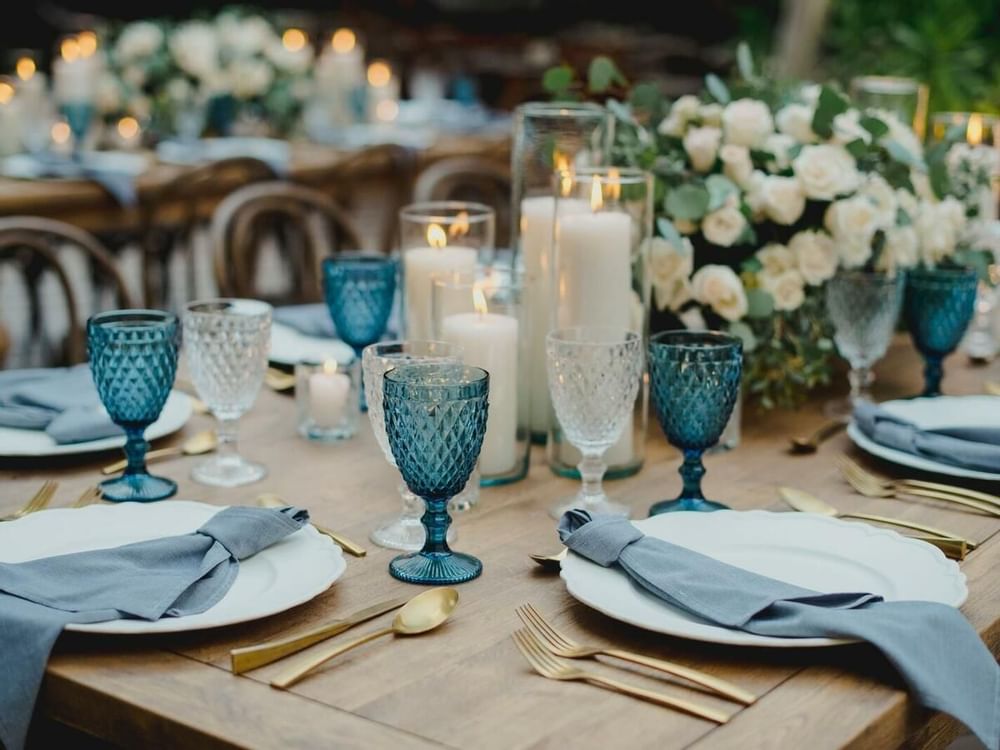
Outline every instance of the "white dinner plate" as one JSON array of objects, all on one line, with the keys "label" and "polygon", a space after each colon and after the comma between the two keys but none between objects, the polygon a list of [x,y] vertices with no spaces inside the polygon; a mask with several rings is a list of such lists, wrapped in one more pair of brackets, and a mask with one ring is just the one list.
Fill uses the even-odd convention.
[{"label": "white dinner plate", "polygon": [[[307,526],[240,563],[239,573],[229,591],[217,604],[200,614],[154,621],[124,619],[92,624],[71,624],[65,629],[80,632],[111,634],[144,634],[178,632],[216,627],[249,621],[281,612],[312,599],[327,589],[347,568],[342,552],[329,538],[321,535],[311,526]],[[171,500],[157,503],[124,503],[112,505],[93,505],[77,509],[58,509],[36,512],[17,521],[0,524],[0,562],[19,562],[51,556],[112,547],[195,531],[223,508],[196,502]]]},{"label": "white dinner plate", "polygon": [[[708,513],[672,512],[633,523],[647,535],[683,546],[735,566],[819,592],[862,592],[879,594],[887,600],[926,600],[959,607],[967,597],[966,579],[955,562],[948,560],[937,548],[884,529],[806,513],[773,513],[765,511],[720,511]],[[830,646],[850,642],[826,638],[786,638],[762,636],[717,626],[660,600],[637,585],[619,567],[605,568],[571,552],[563,563],[561,575],[571,596],[610,617],[645,629],[687,639],[739,646],[797,647]]]},{"label": "white dinner plate", "polygon": [[[914,424],[923,429],[955,427],[996,427],[1000,422],[1000,397],[985,395],[959,397],[947,396],[898,400],[882,403],[878,405],[891,414]],[[878,444],[866,436],[852,420],[847,429],[848,437],[864,451],[894,463],[923,471],[958,477],[994,481],[1000,481],[1000,474],[970,469],[943,463]]]},{"label": "white dinner plate", "polygon": [[[0,427],[0,458],[36,456],[40,457],[89,453],[109,450],[122,447],[125,443],[124,435],[114,436],[88,441],[64,444],[59,444],[43,431]],[[182,428],[191,416],[192,410],[191,398],[184,393],[174,390],[169,395],[158,420],[148,427],[145,433],[146,440],[152,440],[172,434]]]},{"label": "white dinner plate", "polygon": [[271,331],[271,345],[269,361],[286,366],[292,366],[301,361],[323,362],[329,358],[342,363],[350,362],[354,357],[354,353],[350,346],[338,339],[308,336],[300,333],[292,328],[276,322],[272,322]]}]

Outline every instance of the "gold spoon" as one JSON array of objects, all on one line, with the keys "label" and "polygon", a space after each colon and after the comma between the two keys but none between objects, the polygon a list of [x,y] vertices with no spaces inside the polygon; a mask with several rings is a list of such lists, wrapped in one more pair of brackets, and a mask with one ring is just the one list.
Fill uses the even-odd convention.
[{"label": "gold spoon", "polygon": [[294,665],[281,673],[271,681],[271,687],[286,689],[296,683],[312,670],[339,655],[370,641],[390,634],[407,636],[421,634],[437,628],[447,620],[457,606],[459,598],[458,592],[452,588],[435,588],[424,592],[410,599],[396,615],[390,627],[375,631],[347,643],[324,648],[298,665]]},{"label": "gold spoon", "polygon": [[295,375],[272,367],[268,367],[265,373],[264,380],[265,384],[274,391],[280,392],[290,390],[295,387]]},{"label": "gold spoon", "polygon": [[[179,455],[191,456],[204,454],[215,450],[217,446],[217,438],[214,430],[206,430],[193,435],[178,446],[163,448],[147,452],[145,458],[147,462]],[[108,475],[117,473],[127,468],[127,461],[124,459],[101,468],[101,474]]]},{"label": "gold spoon", "polygon": [[790,451],[795,454],[808,454],[815,453],[821,443],[846,427],[846,422],[843,420],[834,420],[825,423],[807,437],[800,436],[790,439]]},{"label": "gold spoon", "polygon": [[560,552],[553,555],[530,554],[529,556],[533,561],[546,570],[553,571],[560,571],[562,561],[567,557],[568,548],[564,547]]},{"label": "gold spoon", "polygon": [[996,396],[1000,396],[1000,382],[994,381],[986,381],[984,386],[987,394]]}]

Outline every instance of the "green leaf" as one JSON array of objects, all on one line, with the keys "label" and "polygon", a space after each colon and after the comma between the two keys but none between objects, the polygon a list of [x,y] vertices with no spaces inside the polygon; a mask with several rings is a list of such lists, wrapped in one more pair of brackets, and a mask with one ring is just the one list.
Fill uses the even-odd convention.
[{"label": "green leaf", "polygon": [[622,86],[627,85],[627,81],[612,59],[606,56],[597,56],[592,60],[588,69],[588,87],[592,93],[603,93],[616,84]]},{"label": "green leaf", "polygon": [[887,140],[883,144],[890,157],[896,161],[911,167],[922,167],[923,165],[919,157],[913,154],[895,140]]},{"label": "green leaf", "polygon": [[896,214],[896,224],[900,226],[909,226],[913,224],[911,216],[902,208],[898,206]]},{"label": "green leaf", "polygon": [[667,193],[664,206],[667,213],[675,219],[694,221],[701,219],[707,211],[710,201],[710,194],[706,187],[699,182],[692,182],[683,184],[671,190]]},{"label": "green leaf", "polygon": [[642,110],[651,113],[659,113],[664,101],[664,96],[660,89],[656,84],[650,83],[640,83],[633,88],[629,98],[630,103],[634,109]]},{"label": "green leaf", "polygon": [[750,82],[754,79],[754,67],[752,54],[749,46],[745,41],[741,41],[737,47],[736,54],[738,70],[745,81]]},{"label": "green leaf", "polygon": [[952,260],[958,264],[976,270],[980,280],[992,287],[993,285],[989,271],[990,265],[994,262],[992,252],[987,250],[973,249],[962,249],[954,253]]},{"label": "green leaf", "polygon": [[878,139],[885,135],[889,132],[889,127],[881,120],[873,116],[866,115],[861,117],[859,121],[860,125],[872,135],[873,139]]},{"label": "green leaf", "polygon": [[634,118],[627,104],[615,99],[607,99],[606,106],[611,113],[621,122],[631,125],[635,124]]},{"label": "green leaf", "polygon": [[738,337],[743,341],[743,347],[744,353],[749,353],[755,350],[757,346],[757,339],[753,331],[747,323],[740,321],[729,323],[729,332]]},{"label": "green leaf", "polygon": [[573,82],[575,75],[573,68],[565,64],[546,70],[543,76],[542,83],[544,89],[548,92],[554,94],[563,94],[569,89]]},{"label": "green leaf", "polygon": [[845,112],[849,109],[849,101],[829,85],[824,85],[821,89],[812,123],[812,130],[821,137],[828,138],[832,135],[832,125],[836,116]]},{"label": "green leaf", "polygon": [[728,178],[720,174],[712,174],[706,178],[705,184],[710,196],[708,211],[713,211],[723,206],[730,195],[739,194],[739,188]]},{"label": "green leaf", "polygon": [[859,160],[868,153],[868,146],[863,139],[859,138],[846,144],[845,149],[857,160]]},{"label": "green leaf", "polygon": [[771,316],[774,311],[774,301],[772,296],[767,292],[762,289],[753,289],[747,290],[748,308],[747,317],[753,319],[766,318]]},{"label": "green leaf", "polygon": [[741,267],[743,271],[754,273],[758,273],[763,269],[763,265],[756,256],[752,256],[745,261],[744,261]]},{"label": "green leaf", "polygon": [[720,104],[725,105],[731,101],[731,95],[725,83],[715,74],[710,73],[705,76],[705,84],[706,88],[713,98]]},{"label": "green leaf", "polygon": [[665,217],[657,217],[657,227],[661,236],[676,248],[680,249],[683,245],[682,236],[671,221]]},{"label": "green leaf", "polygon": [[945,163],[942,159],[929,164],[928,174],[931,187],[938,198],[943,198],[952,193],[952,186],[949,172]]}]

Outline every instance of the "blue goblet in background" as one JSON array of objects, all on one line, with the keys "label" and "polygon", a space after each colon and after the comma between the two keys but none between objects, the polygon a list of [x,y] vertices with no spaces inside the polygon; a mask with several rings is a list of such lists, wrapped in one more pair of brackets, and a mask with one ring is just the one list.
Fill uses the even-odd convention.
[{"label": "blue goblet in background", "polygon": [[113,422],[124,429],[127,441],[125,447],[127,467],[122,475],[99,484],[104,498],[115,502],[136,501],[143,502],[163,499],[174,495],[178,487],[172,480],[149,475],[144,459],[149,445],[144,437],[145,428],[158,418],[170,392],[176,374],[179,334],[178,320],[173,314],[154,310],[120,310],[95,315],[87,322],[88,350],[91,371],[99,395]]},{"label": "blue goblet in background", "polygon": [[421,519],[427,536],[420,552],[395,557],[389,567],[391,575],[405,582],[436,585],[458,583],[476,578],[482,571],[482,562],[473,556],[450,551],[446,538],[451,519],[448,513],[448,501],[463,489],[478,459],[486,429],[490,375],[482,369],[458,364],[403,364],[385,373],[383,389],[386,434],[396,463],[410,491],[424,500],[426,510]]},{"label": "blue goblet in background", "polygon": [[[397,281],[397,265],[395,260],[382,255],[367,253],[352,252],[339,254],[323,260],[323,281],[325,300],[339,337],[353,349],[360,361],[363,348],[380,340],[385,331],[393,304]],[[361,393],[361,409],[366,409],[363,387]]]},{"label": "blue goblet in background", "polygon": [[653,405],[668,441],[683,452],[684,459],[679,469],[683,482],[682,492],[675,500],[656,503],[650,509],[650,515],[679,510],[708,511],[724,509],[728,506],[705,499],[701,489],[701,480],[705,473],[702,457],[704,451],[716,444],[723,432],[733,410],[739,392],[742,372],[742,340],[729,334],[713,332],[667,331],[652,336],[649,346],[649,361]]},{"label": "blue goblet in background", "polygon": [[941,268],[929,269],[919,268],[907,272],[904,302],[904,317],[916,347],[925,360],[925,383],[922,396],[941,396],[941,382],[943,375],[943,359],[956,349],[973,317],[978,281],[977,273],[973,269],[957,268]]},{"label": "blue goblet in background", "polygon": [[95,111],[94,105],[90,101],[83,100],[79,101],[65,101],[60,106],[60,110],[73,136],[73,158],[80,158],[83,148],[84,140],[91,126]]}]

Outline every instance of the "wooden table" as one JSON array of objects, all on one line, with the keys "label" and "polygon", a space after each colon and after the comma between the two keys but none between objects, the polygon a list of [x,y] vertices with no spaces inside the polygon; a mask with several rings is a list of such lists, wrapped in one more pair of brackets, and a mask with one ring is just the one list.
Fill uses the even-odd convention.
[{"label": "wooden table", "polygon": [[[480,579],[460,587],[461,603],[453,620],[433,635],[373,643],[350,653],[283,693],[267,686],[279,663],[238,678],[228,672],[227,650],[352,612],[376,600],[420,590],[389,578],[385,566],[394,553],[371,546],[365,559],[348,558],[347,573],[327,593],[295,610],[247,625],[170,637],[64,637],[50,662],[37,713],[123,746],[249,747],[488,748],[841,748],[941,747],[959,731],[956,721],[915,707],[884,660],[870,647],[773,650],[714,646],[656,635],[615,622],[573,601],[556,576],[545,574],[528,560],[528,552],[553,551],[557,544],[547,506],[575,489],[574,482],[553,477],[538,455],[527,481],[483,491],[480,506],[458,520],[459,548],[481,556],[486,568]],[[733,452],[707,458],[706,491],[736,508],[784,509],[775,497],[775,483],[790,484],[819,494],[838,506],[918,520],[952,529],[983,543],[963,564],[971,595],[962,610],[995,654],[1000,644],[999,520],[912,501],[866,499],[855,494],[838,478],[834,459],[842,450],[856,454],[842,434],[808,458],[786,453],[787,438],[809,431],[821,421],[819,400],[800,410],[762,415],[746,410],[743,443]],[[266,392],[242,424],[242,451],[268,464],[272,476],[248,489],[218,490],[197,486],[188,477],[193,458],[161,465],[160,471],[180,481],[180,497],[220,504],[250,503],[258,492],[273,491],[310,510],[317,521],[364,541],[375,520],[397,510],[396,475],[386,464],[366,424],[354,441],[334,446],[312,445],[295,436],[292,399]],[[704,669],[753,691],[761,698],[723,727],[581,684],[551,682],[532,673],[508,637],[519,624],[513,608],[528,601],[576,637],[622,646]],[[0,469],[0,511],[14,509],[48,476],[62,481],[55,505],[67,505],[97,476],[106,457],[76,463],[25,465]],[[609,492],[629,502],[642,517],[650,503],[678,492],[677,453],[665,443],[653,423],[645,469],[635,477],[610,484]],[[917,357],[904,342],[898,342],[880,367],[879,397],[914,393],[920,377]],[[972,369],[957,355],[949,363],[945,386],[950,393],[980,393],[986,370]],[[627,679],[679,695],[699,695],[638,672]],[[207,426],[208,418],[198,416],[173,441]],[[348,638],[383,625],[379,620],[358,627]],[[735,710],[734,705],[698,696],[705,703]],[[864,462],[889,474],[894,467]]]}]

